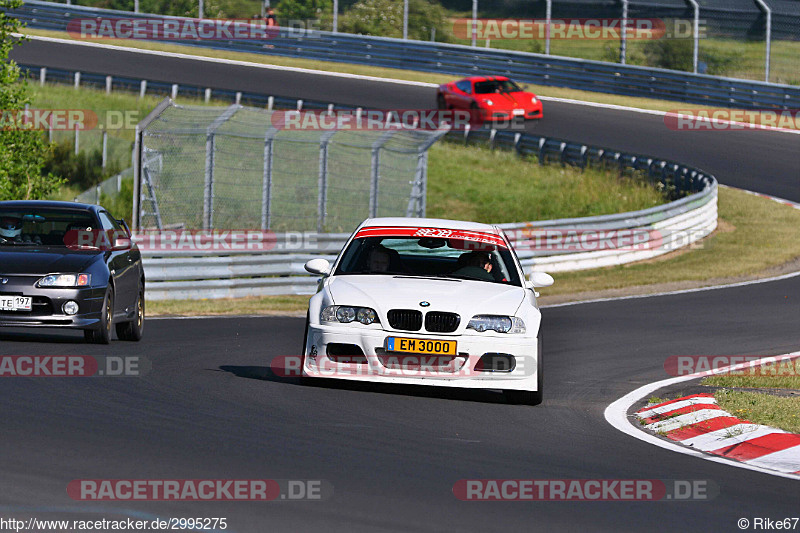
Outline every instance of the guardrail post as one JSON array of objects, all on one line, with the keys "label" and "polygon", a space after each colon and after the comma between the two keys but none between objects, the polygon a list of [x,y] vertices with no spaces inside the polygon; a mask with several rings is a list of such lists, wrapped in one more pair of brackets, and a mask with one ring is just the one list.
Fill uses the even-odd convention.
[{"label": "guardrail post", "polygon": [[319,168],[318,185],[318,205],[317,232],[322,233],[325,223],[327,204],[327,189],[328,167],[328,146],[332,137],[336,132],[336,130],[326,132],[321,136],[320,143]]},{"label": "guardrail post", "polygon": [[261,229],[266,230],[270,228],[271,224],[272,177],[273,167],[273,158],[274,138],[278,131],[275,127],[271,126],[265,134],[263,167],[262,188],[262,201],[261,224]]},{"label": "guardrail post", "polygon": [[546,0],[546,13],[545,46],[545,54],[550,56],[550,35],[551,31],[552,9],[552,0]]},{"label": "guardrail post", "polygon": [[74,73],[74,88],[77,89],[81,86],[80,85],[81,74],[79,71]]},{"label": "guardrail post", "polygon": [[147,86],[147,80],[141,80],[140,85],[139,98],[142,99],[145,97]]},{"label": "guardrail post", "polygon": [[210,88],[206,88],[205,90],[204,99],[205,103],[209,103],[211,96],[211,90]]},{"label": "guardrail post", "polygon": [[47,67],[41,67],[40,72],[40,86],[44,86],[46,82]]},{"label": "guardrail post", "polygon": [[409,5],[409,0],[403,0],[403,17],[402,36],[403,40],[408,40],[408,27]]},{"label": "guardrail post", "polygon": [[79,127],[76,123],[74,131],[74,151],[75,155],[79,155]]},{"label": "guardrail post", "polygon": [[545,165],[545,160],[544,149],[546,141],[546,138],[543,137],[539,139],[538,154],[538,161],[541,166]]},{"label": "guardrail post", "polygon": [[377,215],[378,209],[378,198],[380,174],[380,149],[389,139],[395,132],[391,130],[382,134],[379,139],[372,144],[371,151],[370,186],[369,217],[374,219]]},{"label": "guardrail post", "polygon": [[105,170],[107,163],[107,154],[108,136],[107,131],[103,131],[102,136],[102,157],[101,168]]},{"label": "guardrail post", "polygon": [[338,30],[338,12],[339,8],[338,4],[338,0],[333,0],[333,11],[332,32],[337,34]]},{"label": "guardrail post", "polygon": [[755,0],[765,15],[766,19],[765,37],[766,43],[765,72],[765,80],[768,84],[770,75],[771,41],[772,24],[771,9],[763,0]]},{"label": "guardrail post", "polygon": [[242,92],[236,92],[235,101],[235,102],[237,105],[241,103]]},{"label": "guardrail post", "polygon": [[626,64],[626,57],[627,39],[626,39],[628,16],[628,0],[621,0],[622,8],[622,13],[620,27],[620,57],[619,64]]},{"label": "guardrail post", "polygon": [[113,79],[111,75],[107,76],[106,75],[105,84],[106,94],[111,94],[112,88]]},{"label": "guardrail post", "polygon": [[177,97],[178,93],[178,88],[179,88],[178,84],[172,84],[171,89],[171,97],[174,101]]},{"label": "guardrail post", "polygon": [[695,0],[686,0],[692,5],[693,11],[693,41],[694,39],[693,48],[693,73],[697,73],[698,66],[699,46],[699,3]]},{"label": "guardrail post", "polygon": [[471,31],[471,46],[475,48],[477,41],[477,22],[478,4],[478,0],[472,0],[472,8]]},{"label": "guardrail post", "polygon": [[267,109],[268,111],[272,111],[274,106],[274,96],[269,96],[267,100]]}]

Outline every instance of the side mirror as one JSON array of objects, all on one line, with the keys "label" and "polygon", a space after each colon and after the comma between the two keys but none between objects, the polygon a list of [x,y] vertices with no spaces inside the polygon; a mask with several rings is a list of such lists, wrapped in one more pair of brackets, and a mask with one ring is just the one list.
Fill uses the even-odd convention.
[{"label": "side mirror", "polygon": [[125,237],[119,237],[114,240],[114,243],[112,249],[113,251],[126,250],[132,248],[132,239]]},{"label": "side mirror", "polygon": [[530,275],[530,282],[533,287],[547,287],[553,285],[555,279],[550,275],[544,272],[533,271]]},{"label": "side mirror", "polygon": [[308,261],[304,266],[305,270],[313,274],[323,275],[324,276],[329,274],[331,266],[328,260],[320,258],[316,258]]}]

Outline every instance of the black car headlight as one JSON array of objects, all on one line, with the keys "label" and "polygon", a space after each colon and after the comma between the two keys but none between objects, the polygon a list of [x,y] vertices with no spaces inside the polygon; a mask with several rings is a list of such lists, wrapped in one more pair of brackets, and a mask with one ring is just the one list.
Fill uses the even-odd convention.
[{"label": "black car headlight", "polygon": [[348,323],[357,321],[365,325],[368,325],[379,321],[376,313],[373,309],[364,307],[344,306],[328,306],[323,309],[320,315],[320,322],[335,322]]},{"label": "black car headlight", "polygon": [[479,332],[489,331],[489,330],[501,333],[522,334],[526,332],[524,321],[520,318],[516,317],[492,315],[476,315],[470,321],[467,326],[468,329],[473,329]]},{"label": "black car headlight", "polygon": [[48,288],[50,287],[59,288],[80,287],[89,286],[91,282],[91,278],[90,274],[52,274],[43,277],[37,281],[36,286],[42,288]]}]

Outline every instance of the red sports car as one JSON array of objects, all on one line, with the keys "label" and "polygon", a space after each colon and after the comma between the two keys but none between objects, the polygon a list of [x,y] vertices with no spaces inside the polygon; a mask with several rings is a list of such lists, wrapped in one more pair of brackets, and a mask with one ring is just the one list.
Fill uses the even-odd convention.
[{"label": "red sports car", "polygon": [[440,85],[437,91],[437,103],[439,109],[465,109],[479,112],[481,120],[490,121],[502,121],[516,118],[533,119],[541,119],[543,115],[541,102],[535,94],[525,91],[507,77],[501,76],[471,76],[458,81]]}]

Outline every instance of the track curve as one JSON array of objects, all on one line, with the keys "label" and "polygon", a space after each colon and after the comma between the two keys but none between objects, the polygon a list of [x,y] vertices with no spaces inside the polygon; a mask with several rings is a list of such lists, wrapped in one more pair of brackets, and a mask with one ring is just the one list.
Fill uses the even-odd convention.
[{"label": "track curve", "polygon": [[[72,479],[267,478],[328,480],[334,487],[334,497],[324,502],[225,503],[157,502],[90,504],[93,508],[172,516],[227,516],[231,531],[451,531],[455,530],[656,531],[734,531],[737,518],[758,516],[776,519],[796,514],[797,482],[674,454],[632,439],[609,426],[603,418],[604,406],[640,385],[664,377],[663,360],[674,354],[776,354],[799,350],[800,277],[729,289],[544,309],[547,399],[540,408],[505,405],[495,393],[466,394],[408,387],[382,387],[339,383],[309,386],[275,376],[267,370],[273,357],[296,353],[302,336],[302,318],[226,318],[149,321],[144,340],[138,344],[115,342],[108,348],[81,344],[79,336],[57,335],[41,338],[22,331],[0,331],[0,355],[69,354],[146,356],[154,370],[143,378],[5,379],[0,394],[4,410],[4,437],[0,442],[0,490],[5,510],[33,506],[86,510],[89,504],[68,499],[65,488]],[[552,103],[543,122],[531,126],[535,131],[680,160],[714,173],[720,181],[800,202],[800,178],[795,167],[799,137],[768,132],[707,132],[682,136],[665,128],[659,117]],[[468,503],[457,500],[451,492],[455,481],[476,478],[592,479],[709,479],[721,487],[720,495],[711,502]],[[331,96],[376,98],[362,105],[409,107],[434,99],[430,88],[386,87],[378,94],[366,82],[287,81],[273,72],[285,94],[320,91]],[[18,54],[35,49],[30,42],[13,53],[19,62],[54,61],[62,68],[75,68],[77,59],[69,50],[41,49],[24,59]],[[264,82],[259,72],[224,72],[221,79],[243,91]],[[108,61],[129,76],[137,76],[149,65]],[[175,76],[211,76],[187,64],[164,81],[180,81]],[[158,79],[151,64],[148,79]]]}]

